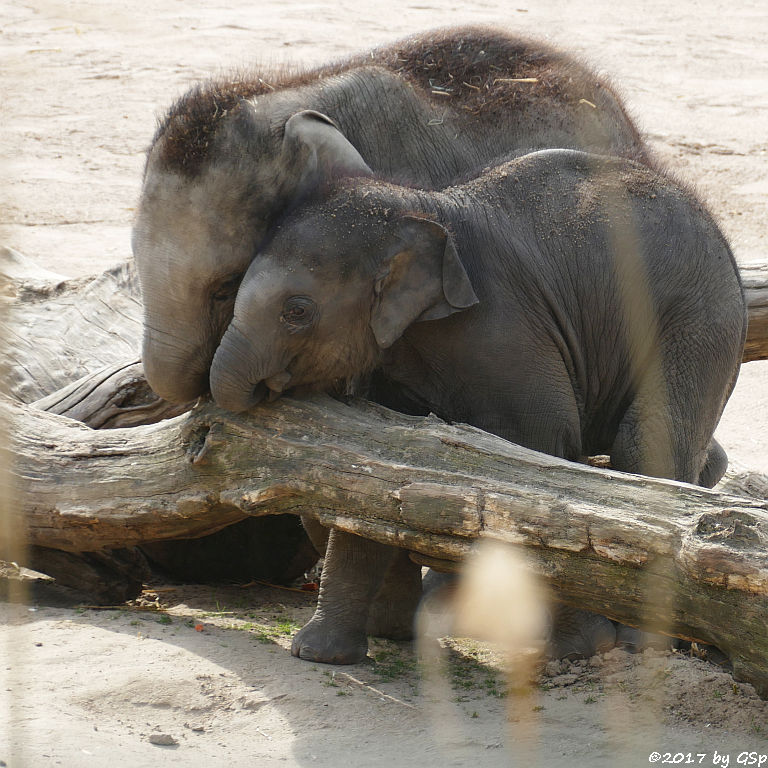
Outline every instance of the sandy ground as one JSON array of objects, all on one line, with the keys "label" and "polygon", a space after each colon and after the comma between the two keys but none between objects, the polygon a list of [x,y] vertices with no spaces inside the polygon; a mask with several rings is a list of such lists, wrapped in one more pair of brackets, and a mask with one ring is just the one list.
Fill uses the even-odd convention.
[{"label": "sandy ground", "polygon": [[[549,666],[533,699],[506,696],[497,665],[482,646],[467,642],[447,650],[447,696],[423,685],[409,644],[376,643],[367,662],[346,669],[313,665],[289,657],[290,634],[311,615],[311,596],[261,587],[177,588],[156,595],[166,614],[151,610],[75,611],[0,605],[0,766],[242,766],[647,765],[654,750],[674,764],[732,765],[768,754],[768,708],[751,690],[702,660],[656,651],[633,657],[617,651],[587,662]],[[682,177],[696,185],[719,218],[741,262],[767,258],[768,246],[768,9],[765,0],[647,0],[641,6],[632,0],[488,0],[472,3],[392,0],[384,5],[367,0],[254,2],[178,0],[133,4],[109,0],[57,3],[0,0],[0,80],[3,96],[3,241],[52,271],[72,276],[95,273],[130,255],[130,229],[146,144],[153,133],[155,116],[192,81],[225,68],[263,62],[319,62],[420,29],[462,22],[493,22],[562,44],[612,75],[652,145]],[[747,364],[717,434],[734,461],[768,472],[768,367],[763,363]],[[150,736],[170,735],[176,745],[153,745]]]}]

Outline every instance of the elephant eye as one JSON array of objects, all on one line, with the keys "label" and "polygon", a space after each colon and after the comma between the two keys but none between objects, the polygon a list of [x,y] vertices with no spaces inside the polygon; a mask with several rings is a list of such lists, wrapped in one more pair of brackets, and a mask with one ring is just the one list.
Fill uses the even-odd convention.
[{"label": "elephant eye", "polygon": [[239,273],[225,279],[212,293],[212,299],[215,301],[220,302],[228,300],[234,297],[236,294],[243,277],[244,273]]},{"label": "elephant eye", "polygon": [[308,297],[302,296],[295,296],[286,300],[281,315],[281,322],[288,326],[292,330],[299,330],[307,327],[311,324],[315,317],[317,308],[315,302]]}]

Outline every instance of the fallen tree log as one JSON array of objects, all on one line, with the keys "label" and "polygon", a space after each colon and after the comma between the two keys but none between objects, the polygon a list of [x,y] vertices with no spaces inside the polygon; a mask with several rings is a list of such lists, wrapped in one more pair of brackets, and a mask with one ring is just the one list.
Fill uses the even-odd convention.
[{"label": "fallen tree log", "polygon": [[344,404],[323,396],[305,400],[285,399],[259,407],[249,415],[232,416],[208,403],[172,420],[136,428],[94,431],[65,418],[8,402],[15,426],[16,473],[25,493],[13,513],[26,528],[31,544],[77,552],[129,546],[143,541],[204,535],[249,516],[289,512],[311,514],[327,525],[409,549],[428,562],[457,564],[481,535],[526,548],[536,568],[565,601],[628,623],[714,644],[731,657],[736,675],[768,693],[768,502],[731,496],[687,485],[584,467],[530,451],[472,428],[401,415],[367,403]]},{"label": "fallen tree log", "polygon": [[740,266],[740,270],[748,307],[749,316],[747,337],[744,351],[743,362],[768,359],[768,263],[749,263]]},{"label": "fallen tree log", "polygon": [[95,429],[107,429],[138,426],[152,423],[184,413],[194,405],[194,401],[181,405],[173,404],[156,396],[147,384],[142,363],[137,359],[112,365],[91,373],[33,403],[35,408],[68,417]]},{"label": "fallen tree log", "polygon": [[133,263],[129,262],[119,265],[94,278],[68,279],[40,270],[21,254],[8,248],[0,248],[0,274],[5,280],[5,290],[13,299],[2,329],[2,340],[6,363],[4,391],[23,402],[29,403],[56,392],[82,377],[112,365],[138,360],[142,330],[142,310],[138,281]]}]

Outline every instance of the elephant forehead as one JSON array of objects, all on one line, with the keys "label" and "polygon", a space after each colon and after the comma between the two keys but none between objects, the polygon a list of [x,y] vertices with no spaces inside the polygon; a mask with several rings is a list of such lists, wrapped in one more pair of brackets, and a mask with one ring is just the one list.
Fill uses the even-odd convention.
[{"label": "elephant forehead", "polygon": [[253,306],[255,301],[263,303],[273,300],[279,301],[288,296],[301,293],[310,294],[317,293],[326,282],[334,283],[327,280],[329,270],[320,269],[299,264],[287,264],[268,259],[263,260],[257,257],[250,267],[238,293],[238,305]]},{"label": "elephant forehead", "polygon": [[335,266],[342,271],[359,262],[360,255],[373,249],[380,245],[384,232],[384,223],[369,216],[352,215],[348,212],[344,215],[337,214],[332,209],[320,208],[293,217],[282,227],[270,247],[274,252],[289,256],[309,267]]},{"label": "elephant forehead", "polygon": [[[250,261],[257,232],[253,226],[252,217],[243,214],[243,194],[223,185],[220,173],[212,173],[190,180],[173,173],[156,172],[148,175],[134,231],[134,252],[141,271],[169,272],[158,277],[167,277],[199,279],[200,275],[214,275],[244,270]],[[182,263],[185,275],[169,273]]]}]

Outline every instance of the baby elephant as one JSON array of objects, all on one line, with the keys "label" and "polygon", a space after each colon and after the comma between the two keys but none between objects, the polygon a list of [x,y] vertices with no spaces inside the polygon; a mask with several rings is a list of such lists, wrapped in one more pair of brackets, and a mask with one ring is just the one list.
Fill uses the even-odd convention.
[{"label": "baby elephant", "polygon": [[[385,404],[475,426],[532,449],[576,461],[590,455],[608,454],[615,469],[712,486],[725,470],[726,458],[712,436],[737,376],[746,329],[746,310],[737,267],[725,238],[697,198],[665,177],[630,161],[567,150],[546,150],[519,157],[465,184],[438,193],[399,187],[367,177],[340,180],[289,216],[250,267],[239,290],[232,321],[216,353],[211,372],[211,392],[219,405],[236,412],[296,385],[332,385],[376,371],[376,398]],[[294,654],[319,661],[354,662],[366,654],[365,622],[367,607],[390,556],[386,547],[334,531],[316,615],[295,639]]]}]

